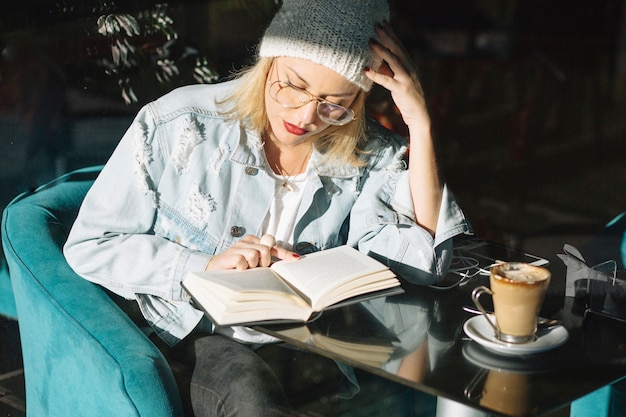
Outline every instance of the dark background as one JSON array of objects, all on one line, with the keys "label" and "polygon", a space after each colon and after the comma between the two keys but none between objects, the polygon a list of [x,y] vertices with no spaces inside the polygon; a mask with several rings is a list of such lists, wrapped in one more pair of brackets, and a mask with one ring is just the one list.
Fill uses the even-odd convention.
[{"label": "dark background", "polygon": [[[615,0],[575,1],[419,0],[391,0],[392,24],[417,62],[431,109],[441,171],[480,234],[522,248],[531,237],[592,233],[626,207],[624,156],[624,113],[626,62],[625,1]],[[274,0],[182,1],[170,4],[142,1],[116,2],[64,0],[12,3],[13,11],[5,11],[0,18],[0,163],[1,198],[4,205],[16,194],[68,170],[87,165],[103,163],[141,105],[178,86],[198,82],[215,82],[250,62],[255,46],[277,5]],[[370,101],[370,112],[398,132],[405,133],[385,92],[375,88]],[[120,26],[117,31],[98,33],[98,20],[123,15],[135,18],[137,33],[129,34]],[[121,57],[115,62],[112,45],[123,45]]]}]

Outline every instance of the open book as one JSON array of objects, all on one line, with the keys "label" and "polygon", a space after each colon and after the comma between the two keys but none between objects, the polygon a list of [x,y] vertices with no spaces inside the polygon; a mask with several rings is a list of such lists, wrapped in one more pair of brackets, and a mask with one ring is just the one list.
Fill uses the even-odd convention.
[{"label": "open book", "polygon": [[203,309],[215,324],[223,326],[259,323],[277,321],[295,321],[304,322],[310,320],[316,312],[345,301],[352,301],[401,292],[400,283],[392,272],[383,264],[349,246],[342,246],[304,256],[296,261],[278,261],[266,268],[255,268],[242,271],[210,271],[189,273],[182,282],[183,288],[187,291],[198,306]]}]

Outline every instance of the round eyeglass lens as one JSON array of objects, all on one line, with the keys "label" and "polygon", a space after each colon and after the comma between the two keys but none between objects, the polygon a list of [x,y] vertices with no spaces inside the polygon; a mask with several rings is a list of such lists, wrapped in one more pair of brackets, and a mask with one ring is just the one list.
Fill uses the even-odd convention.
[{"label": "round eyeglass lens", "polygon": [[279,81],[274,85],[275,90],[274,97],[279,104],[285,107],[295,108],[303,105],[311,101],[311,98],[305,93],[292,88],[289,84]]},{"label": "round eyeglass lens", "polygon": [[327,102],[319,102],[317,111],[320,117],[325,121],[329,123],[340,124],[345,124],[354,119],[354,112],[350,109],[337,105]]}]

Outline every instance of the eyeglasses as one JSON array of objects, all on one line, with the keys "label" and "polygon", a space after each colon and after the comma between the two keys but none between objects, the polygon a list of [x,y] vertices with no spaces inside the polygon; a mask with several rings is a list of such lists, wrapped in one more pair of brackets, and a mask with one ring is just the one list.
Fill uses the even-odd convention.
[{"label": "eyeglasses", "polygon": [[312,101],[317,101],[317,113],[321,120],[328,124],[337,125],[344,125],[354,120],[355,116],[354,111],[350,109],[337,104],[331,103],[318,97],[313,96],[305,90],[297,87],[286,81],[277,80],[270,84],[270,96],[280,105],[286,108],[298,108],[303,106]]}]

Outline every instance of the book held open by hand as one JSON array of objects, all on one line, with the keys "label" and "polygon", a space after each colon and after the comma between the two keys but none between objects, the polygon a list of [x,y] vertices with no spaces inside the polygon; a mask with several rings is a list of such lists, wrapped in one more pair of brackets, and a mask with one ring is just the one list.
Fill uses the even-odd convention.
[{"label": "book held open by hand", "polygon": [[182,282],[183,287],[190,295],[197,306],[204,310],[215,324],[222,326],[284,321],[304,322],[310,320],[314,314],[328,307],[368,298],[402,292],[399,281],[387,266],[349,246],[341,246],[307,255],[296,261],[277,261],[269,267],[252,268],[243,271],[227,270],[197,272],[189,273]]}]

